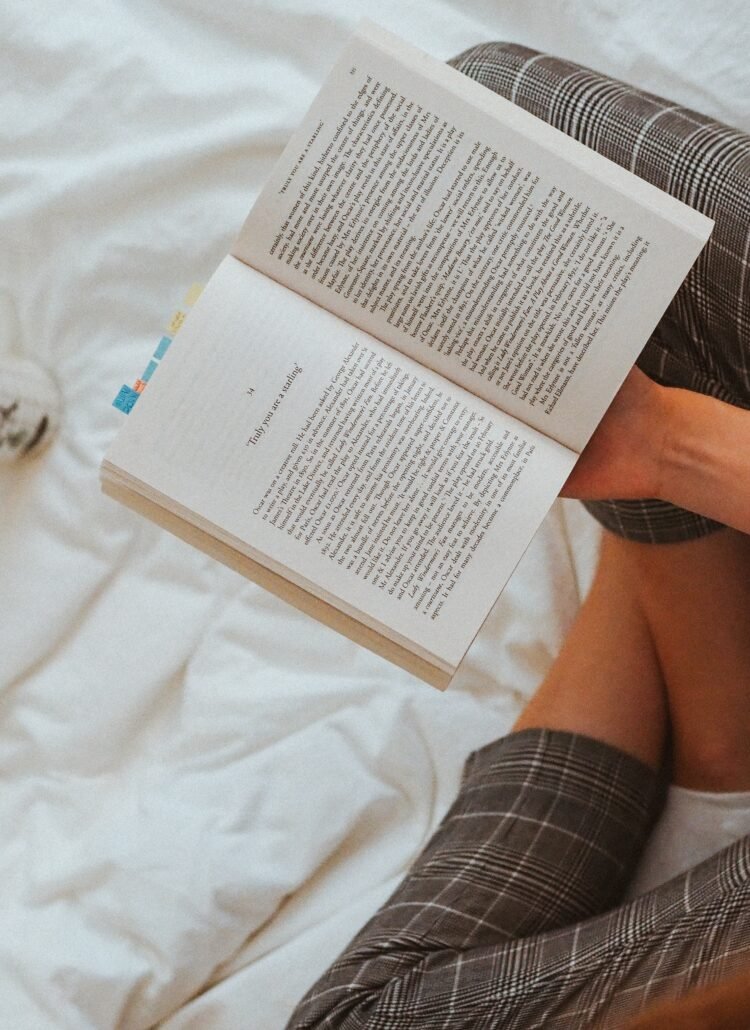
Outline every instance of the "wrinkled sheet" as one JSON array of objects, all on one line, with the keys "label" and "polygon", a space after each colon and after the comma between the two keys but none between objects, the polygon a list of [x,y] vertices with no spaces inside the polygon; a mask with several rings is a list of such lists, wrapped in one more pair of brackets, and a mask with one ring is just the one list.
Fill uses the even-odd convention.
[{"label": "wrinkled sheet", "polygon": [[717,14],[698,0],[665,2],[437,0],[428,4],[332,0],[265,3],[142,0],[126,4],[10,0],[0,11],[0,228],[0,346],[37,357],[52,369],[64,391],[65,421],[54,447],[37,461],[0,470],[0,909],[0,1026],[21,1030],[164,1027],[280,1029],[299,996],[392,889],[430,835],[452,798],[467,753],[505,731],[557,651],[591,575],[598,538],[593,522],[572,501],[556,504],[475,643],[453,688],[443,696],[305,617],[100,495],[97,464],[123,417],[110,404],[120,385],[138,375],[189,283],[206,280],[227,249],[260,185],[357,19],[364,13],[444,59],[479,40],[508,38],[589,64],[748,128],[745,3],[729,0]]}]

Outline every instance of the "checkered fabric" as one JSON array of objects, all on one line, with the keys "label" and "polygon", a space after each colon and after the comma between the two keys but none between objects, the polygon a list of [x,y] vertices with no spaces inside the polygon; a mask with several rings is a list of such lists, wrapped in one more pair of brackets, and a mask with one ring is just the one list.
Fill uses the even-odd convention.
[{"label": "checkered fabric", "polygon": [[401,885],[298,1006],[286,1030],[491,1030],[552,1030],[614,1027],[659,997],[680,995],[691,987],[723,977],[750,960],[750,837],[731,846],[690,872],[626,905],[617,906],[663,798],[663,780],[633,757],[591,738],[557,731],[527,730],[499,739],[468,758],[460,793],[437,831]]},{"label": "checkered fabric", "polygon": [[[449,62],[457,69],[716,221],[714,233],[637,361],[640,368],[660,384],[687,388],[750,409],[750,136],[697,113],[570,62],[510,43],[487,43],[472,48]],[[656,499],[586,502],[586,507],[605,527],[622,536],[643,542],[668,542],[696,538],[720,527],[717,523]]]}]

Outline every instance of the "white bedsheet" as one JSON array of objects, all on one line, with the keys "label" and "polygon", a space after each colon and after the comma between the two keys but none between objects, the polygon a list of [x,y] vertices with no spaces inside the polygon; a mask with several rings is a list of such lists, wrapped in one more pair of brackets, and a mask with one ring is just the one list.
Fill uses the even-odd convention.
[{"label": "white bedsheet", "polygon": [[0,11],[0,228],[0,344],[37,357],[52,368],[65,392],[65,421],[55,447],[37,462],[0,471],[0,1029],[164,1027],[280,1029],[298,997],[394,886],[450,802],[468,751],[503,733],[557,650],[592,570],[597,530],[578,505],[556,505],[481,634],[455,686],[443,696],[313,622],[99,495],[97,465],[122,416],[109,405],[119,386],[141,372],[167,318],[191,282],[206,279],[226,250],[266,174],[360,14],[366,14],[442,58],[486,38],[509,38],[587,63],[749,128],[744,0],[730,0],[717,15],[699,0],[653,3],[456,0],[416,3],[331,0],[264,3],[138,0],[128,4],[10,0]]}]

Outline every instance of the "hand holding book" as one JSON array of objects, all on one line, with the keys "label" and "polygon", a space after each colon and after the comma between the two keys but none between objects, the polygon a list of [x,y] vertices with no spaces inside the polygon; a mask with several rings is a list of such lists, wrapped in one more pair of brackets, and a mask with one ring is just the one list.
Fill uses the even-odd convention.
[{"label": "hand holding book", "polygon": [[584,500],[654,498],[664,500],[750,534],[750,413],[725,402],[687,390],[660,386],[635,367],[629,373],[581,455],[560,494]]},{"label": "hand holding book", "polygon": [[647,498],[659,496],[661,472],[664,456],[666,425],[663,408],[664,390],[635,366],[629,373],[579,458],[560,494],[585,500]]},{"label": "hand holding book", "polygon": [[[374,26],[365,25],[344,51],[250,212],[243,229],[181,329],[179,340],[103,461],[102,478],[106,491],[318,618],[439,687],[447,683],[710,232],[711,221],[453,70]],[[651,394],[636,373],[617,397],[572,489],[603,489],[608,475],[637,493],[651,482],[649,420],[638,416]]]}]

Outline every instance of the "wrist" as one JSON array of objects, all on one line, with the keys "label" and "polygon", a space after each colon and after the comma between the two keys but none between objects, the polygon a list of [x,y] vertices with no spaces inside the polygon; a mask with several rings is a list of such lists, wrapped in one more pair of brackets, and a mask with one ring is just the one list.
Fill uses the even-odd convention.
[{"label": "wrist", "polygon": [[644,409],[642,417],[642,426],[645,438],[643,446],[650,459],[648,471],[649,479],[649,489],[641,493],[640,497],[651,497],[667,500],[675,474],[675,466],[678,461],[675,451],[680,435],[679,423],[683,415],[674,399],[675,390],[658,384],[648,379],[648,388],[644,397]]},{"label": "wrist", "polygon": [[706,413],[703,402],[710,399],[682,388],[662,388],[661,407],[662,432],[659,471],[659,498],[684,505],[686,495],[691,495],[702,488],[702,483],[711,464],[710,443],[705,434],[706,424]]},{"label": "wrist", "polygon": [[750,531],[750,412],[711,397],[678,388],[664,388],[660,402],[663,433],[661,440],[657,497],[747,532]]}]

